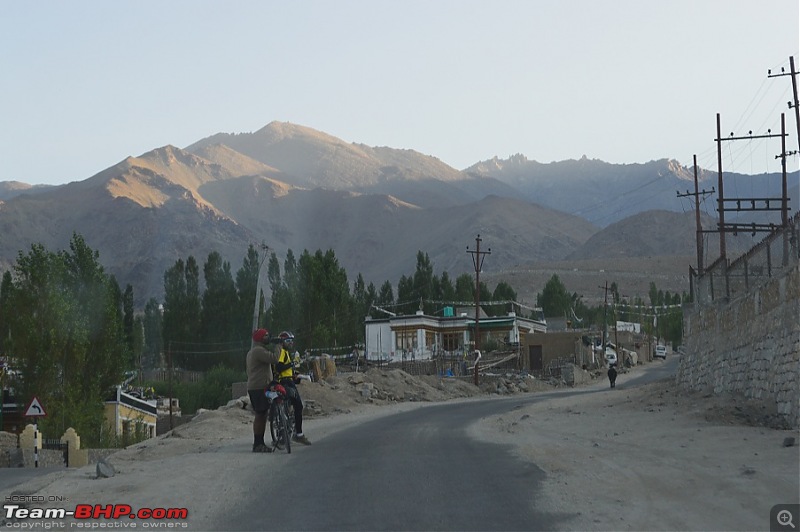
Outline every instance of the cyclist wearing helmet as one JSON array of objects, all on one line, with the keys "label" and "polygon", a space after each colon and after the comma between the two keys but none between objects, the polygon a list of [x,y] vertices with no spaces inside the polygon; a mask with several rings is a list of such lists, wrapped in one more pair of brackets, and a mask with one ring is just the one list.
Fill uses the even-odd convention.
[{"label": "cyclist wearing helmet", "polygon": [[262,328],[255,331],[252,336],[254,345],[246,355],[247,387],[251,405],[255,413],[253,424],[254,441],[252,452],[273,452],[273,448],[266,445],[264,439],[267,423],[267,417],[270,406],[269,402],[265,395],[264,391],[273,380],[272,364],[276,364],[278,360],[277,354],[271,349],[267,348],[270,340],[268,331]]},{"label": "cyclist wearing helmet", "polygon": [[296,385],[294,370],[294,365],[292,359],[292,350],[294,346],[294,336],[291,332],[283,331],[279,336],[278,360],[276,364],[276,380],[286,388],[288,396],[294,407],[295,425],[295,434],[292,440],[305,445],[310,445],[311,443],[303,433],[302,422],[303,403]]}]

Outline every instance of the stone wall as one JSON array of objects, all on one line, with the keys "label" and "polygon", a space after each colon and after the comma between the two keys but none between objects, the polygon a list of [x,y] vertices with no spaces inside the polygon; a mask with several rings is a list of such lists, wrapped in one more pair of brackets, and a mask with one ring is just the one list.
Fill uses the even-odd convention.
[{"label": "stone wall", "polygon": [[682,358],[677,376],[678,384],[689,389],[716,393],[734,393],[772,405],[790,427],[800,428],[800,299],[800,268],[795,260],[794,264],[731,300],[718,299],[708,304],[698,304],[684,309],[684,338],[686,353]]}]

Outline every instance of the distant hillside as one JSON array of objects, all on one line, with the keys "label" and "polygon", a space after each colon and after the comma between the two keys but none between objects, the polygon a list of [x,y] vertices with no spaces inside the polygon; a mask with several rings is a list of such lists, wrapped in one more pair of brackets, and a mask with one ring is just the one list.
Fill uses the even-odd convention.
[{"label": "distant hillside", "polygon": [[[581,246],[565,258],[569,260],[583,260],[587,259],[680,256],[697,257],[696,234],[696,222],[694,213],[677,213],[666,211],[648,211],[631,216],[613,224],[596,233]],[[730,233],[725,240],[731,254],[741,254],[754,245],[760,238],[755,239],[748,234],[735,236]],[[708,233],[703,236],[705,254],[713,259],[719,256],[719,238],[717,233]],[[706,230],[716,228],[717,220],[701,215],[701,226]]]},{"label": "distant hillside", "polygon": [[5,181],[0,183],[0,201],[6,201],[22,194],[27,193],[39,193],[52,187],[48,185],[32,185],[16,181]]},{"label": "distant hillside", "polygon": [[[347,143],[328,134],[293,124],[274,122],[254,133],[214,135],[183,149],[168,145],[124,160],[82,181],[54,187],[33,187],[19,183],[0,183],[0,271],[8,268],[37,241],[52,250],[65,249],[74,231],[82,235],[121,284],[133,284],[138,305],[150,297],[161,298],[165,270],[191,254],[201,263],[215,250],[237,271],[250,244],[265,244],[282,260],[289,248],[297,254],[333,249],[340,263],[354,279],[358,273],[377,285],[414,273],[417,251],[427,252],[437,273],[474,274],[471,258],[466,252],[478,233],[492,253],[483,265],[484,280],[518,279],[517,292],[533,297],[554,271],[577,272],[591,281],[583,287],[594,292],[591,283],[615,273],[637,287],[655,278],[676,291],[688,290],[686,272],[696,258],[693,202],[676,198],[676,190],[688,190],[693,184],[687,169],[668,159],[641,164],[615,165],[589,159],[543,164],[519,156],[482,162],[461,173],[434,157],[407,150]],[[727,192],[743,194],[757,178],[760,194],[775,194],[776,176],[732,176]],[[714,260],[719,241],[710,232],[704,239],[708,260]],[[741,246],[731,238],[730,251],[752,245],[752,239],[740,237]],[[704,197],[703,213],[715,213],[714,198]],[[797,172],[791,177],[793,213],[797,198]],[[704,214],[703,227],[715,228],[716,220]],[[709,187],[713,181],[709,173],[702,174]]]},{"label": "distant hillside", "polygon": [[285,173],[217,145],[196,150],[209,156],[213,161],[168,145],[137,157],[130,157],[84,181],[71,183],[34,195],[21,195],[0,206],[0,258],[5,269],[36,241],[55,251],[66,247],[74,231],[83,235],[88,245],[100,252],[102,264],[123,284],[133,284],[138,305],[150,297],[161,298],[164,272],[178,259],[193,255],[201,264],[212,250],[220,252],[235,272],[241,265],[249,244],[266,243],[281,259],[289,248],[296,252],[334,249],[341,265],[353,276],[361,272],[368,283],[398,282],[400,276],[413,274],[417,250],[427,251],[438,272],[447,270],[453,277],[472,270],[472,263],[465,250],[479,232],[493,251],[492,268],[503,268],[524,260],[553,260],[572,252],[598,229],[582,219],[519,200],[492,196],[463,206],[424,208],[390,196],[320,188],[306,189],[270,177]]},{"label": "distant hillside", "polygon": [[[516,155],[504,160],[496,158],[478,163],[465,170],[466,174],[495,178],[518,190],[523,197],[551,208],[583,217],[596,225],[604,227],[640,212],[654,210],[666,210],[675,212],[694,211],[694,204],[690,197],[679,198],[676,193],[694,192],[694,170],[680,165],[677,161],[666,159],[640,164],[613,164],[586,158],[544,164],[530,160],[522,155]],[[772,197],[781,197],[781,174],[769,174],[755,176],[725,173],[725,198],[749,196]],[[716,190],[718,172],[698,169],[699,189]],[[717,194],[705,195],[705,204],[716,206]],[[789,184],[798,182],[798,171],[788,176]],[[800,201],[796,196],[792,198],[792,209],[797,212]]]},{"label": "distant hillside", "polygon": [[362,193],[391,195],[406,202],[424,207],[441,207],[468,204],[491,194],[513,197],[520,195],[513,188],[495,179],[482,176],[468,176],[433,157],[411,150],[367,146],[362,144],[350,144],[330,135],[306,127],[284,122],[273,122],[253,133],[231,134],[216,134],[186,147],[186,151],[203,156],[212,146],[223,146],[278,170],[282,181],[298,187],[354,191]]},{"label": "distant hillside", "polygon": [[217,134],[185,147],[186,151],[193,152],[211,145],[222,144],[251,158],[279,169],[290,176],[287,183],[308,188],[318,187],[347,190],[374,185],[402,172],[404,179],[423,179],[433,177],[443,181],[454,181],[461,178],[460,173],[434,157],[426,156],[412,150],[372,147],[361,144],[349,144],[333,136],[305,127],[289,123],[273,122],[253,133],[231,134]]}]

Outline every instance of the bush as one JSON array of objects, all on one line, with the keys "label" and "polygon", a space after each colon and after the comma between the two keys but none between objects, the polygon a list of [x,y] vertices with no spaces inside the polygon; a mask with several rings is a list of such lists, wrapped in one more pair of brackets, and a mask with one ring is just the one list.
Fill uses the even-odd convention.
[{"label": "bush", "polygon": [[[173,395],[179,399],[182,414],[193,414],[199,409],[215,409],[228,403],[231,398],[231,383],[247,380],[245,372],[229,368],[222,365],[217,365],[206,373],[201,381],[192,383],[173,382],[172,391]],[[153,386],[159,396],[165,397],[169,396],[169,384],[165,382],[148,383],[148,386]]]}]

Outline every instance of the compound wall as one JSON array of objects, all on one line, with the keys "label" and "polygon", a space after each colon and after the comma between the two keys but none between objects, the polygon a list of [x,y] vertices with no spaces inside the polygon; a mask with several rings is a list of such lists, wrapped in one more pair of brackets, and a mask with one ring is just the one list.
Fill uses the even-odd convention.
[{"label": "compound wall", "polygon": [[684,308],[684,338],[686,353],[682,358],[677,377],[678,384],[691,390],[738,393],[747,398],[774,404],[779,414],[794,428],[800,427],[800,268],[795,260],[793,265],[731,300],[719,299],[707,305],[696,304]]}]

